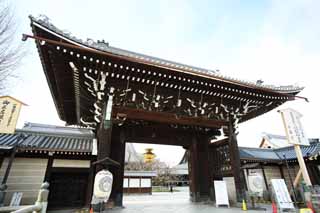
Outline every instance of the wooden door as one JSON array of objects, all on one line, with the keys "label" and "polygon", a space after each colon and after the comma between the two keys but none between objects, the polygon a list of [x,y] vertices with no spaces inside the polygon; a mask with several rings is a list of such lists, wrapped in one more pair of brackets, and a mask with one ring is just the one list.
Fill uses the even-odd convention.
[{"label": "wooden door", "polygon": [[85,204],[87,190],[88,172],[69,172],[65,171],[63,172],[52,172],[50,179],[50,189],[48,203],[49,208],[54,209],[72,208],[77,207],[83,207]]}]

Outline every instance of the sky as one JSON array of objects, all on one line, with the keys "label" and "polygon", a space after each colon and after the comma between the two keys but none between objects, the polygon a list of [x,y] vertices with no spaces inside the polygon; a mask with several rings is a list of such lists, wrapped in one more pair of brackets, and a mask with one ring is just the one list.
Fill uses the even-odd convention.
[{"label": "sky", "polygon": [[[31,34],[29,15],[37,16],[42,13],[48,16],[52,23],[61,29],[66,29],[78,38],[104,39],[112,46],[209,69],[219,69],[222,74],[242,79],[255,81],[261,78],[266,84],[285,85],[298,85],[306,87],[299,95],[309,98],[309,103],[302,100],[293,101],[282,105],[278,109],[290,107],[295,109],[303,114],[302,122],[308,136],[316,138],[320,136],[318,125],[320,104],[319,95],[320,89],[318,73],[320,69],[320,1],[314,0],[264,0],[256,1],[248,0],[220,1],[210,0],[204,1],[172,0],[153,1],[147,0],[111,1],[58,0],[54,1],[46,0],[38,1],[10,0],[9,3],[14,10],[17,26],[17,43],[21,43],[27,50],[27,54],[18,70],[19,78],[14,81],[11,86],[11,94],[29,105],[22,110],[18,126],[22,126],[24,122],[34,122],[61,125],[65,125],[58,117],[41,65],[34,41],[21,42],[21,33]],[[277,109],[242,124],[239,128],[238,142],[240,146],[257,147],[261,140],[261,132],[285,135],[284,128]],[[153,147],[157,157],[171,165],[178,163],[185,151],[180,147],[169,147],[146,145],[135,145],[138,152],[143,152],[145,147]]]}]

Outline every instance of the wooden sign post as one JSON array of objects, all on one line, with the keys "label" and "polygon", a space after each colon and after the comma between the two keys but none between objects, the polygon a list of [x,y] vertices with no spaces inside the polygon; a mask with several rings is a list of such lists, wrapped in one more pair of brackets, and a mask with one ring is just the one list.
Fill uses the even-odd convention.
[{"label": "wooden sign post", "polygon": [[281,114],[285,129],[286,134],[288,141],[288,143],[293,144],[302,174],[303,177],[306,184],[306,185],[310,186],[312,185],[306,166],[304,161],[302,152],[300,148],[300,145],[304,145],[306,146],[310,145],[309,141],[304,132],[300,119],[303,116],[300,113],[290,108],[282,110],[278,110]]}]

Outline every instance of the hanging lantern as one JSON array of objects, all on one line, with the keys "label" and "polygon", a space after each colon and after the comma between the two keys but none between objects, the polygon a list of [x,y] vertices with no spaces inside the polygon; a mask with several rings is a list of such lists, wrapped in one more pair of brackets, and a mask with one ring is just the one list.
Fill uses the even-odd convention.
[{"label": "hanging lantern", "polygon": [[151,163],[154,159],[156,156],[152,151],[154,149],[150,148],[146,148],[148,149],[144,149],[147,151],[143,154],[144,158],[144,162],[147,163]]}]

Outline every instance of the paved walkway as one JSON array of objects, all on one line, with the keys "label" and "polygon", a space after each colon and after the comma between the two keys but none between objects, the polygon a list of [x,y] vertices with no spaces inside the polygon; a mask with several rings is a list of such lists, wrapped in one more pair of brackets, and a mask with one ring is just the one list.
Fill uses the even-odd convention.
[{"label": "paved walkway", "polygon": [[[106,211],[112,213],[211,213],[215,212],[222,213],[227,213],[244,212],[239,208],[217,208],[211,204],[199,203],[193,203],[189,201],[189,195],[187,191],[182,192],[166,193],[165,192],[157,193],[153,193],[153,195],[130,195],[124,196],[124,204],[125,208],[121,209],[117,209]],[[256,211],[250,210],[246,212],[255,213],[271,212],[271,208],[270,210],[266,210]]]}]

